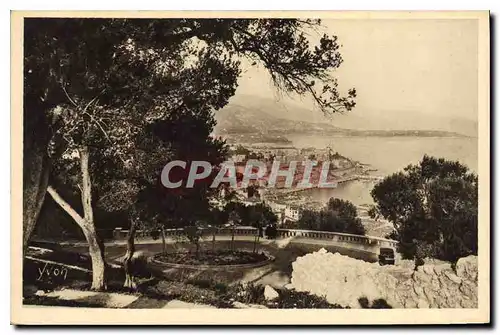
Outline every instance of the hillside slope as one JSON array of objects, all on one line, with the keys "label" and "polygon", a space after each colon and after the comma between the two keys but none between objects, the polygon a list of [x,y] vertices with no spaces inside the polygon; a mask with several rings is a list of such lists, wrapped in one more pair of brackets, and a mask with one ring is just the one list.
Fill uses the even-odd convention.
[{"label": "hillside slope", "polygon": [[[286,115],[287,112],[279,109],[284,107],[277,104],[274,106],[265,100],[261,103],[257,102],[247,105],[243,105],[236,102],[232,102],[221,110],[217,111],[215,115],[217,122],[215,129],[215,135],[222,135],[261,134],[284,135],[289,134],[347,136],[417,136],[426,137],[430,136],[435,137],[464,137],[465,135],[455,132],[436,130],[404,130],[394,129],[388,130],[366,129],[349,129],[337,127],[332,124],[325,121],[313,122],[274,116],[272,108],[277,108],[276,115]],[[306,114],[307,110],[298,110],[297,108],[287,107],[291,117],[299,113]]]}]

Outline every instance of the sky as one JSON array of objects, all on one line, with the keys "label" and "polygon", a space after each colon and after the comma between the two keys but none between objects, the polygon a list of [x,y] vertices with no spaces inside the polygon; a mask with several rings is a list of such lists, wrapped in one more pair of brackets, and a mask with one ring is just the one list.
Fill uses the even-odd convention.
[{"label": "sky", "polygon": [[[342,56],[344,61],[334,75],[339,79],[340,89],[346,92],[348,88],[355,87],[358,93],[357,106],[352,113],[352,118],[361,116],[371,119],[379,117],[397,121],[404,128],[415,122],[415,115],[419,115],[419,121],[425,128],[426,116],[430,127],[435,125],[436,117],[445,120],[456,118],[477,121],[478,82],[477,77],[478,25],[476,20],[446,19],[338,20],[323,20],[324,32],[338,36]],[[272,98],[277,96],[265,70],[244,66],[244,71],[236,94],[254,95]],[[281,102],[298,104],[308,108],[312,107],[310,100],[295,98],[292,102],[287,98],[281,98]],[[314,113],[314,118],[321,117]]]}]

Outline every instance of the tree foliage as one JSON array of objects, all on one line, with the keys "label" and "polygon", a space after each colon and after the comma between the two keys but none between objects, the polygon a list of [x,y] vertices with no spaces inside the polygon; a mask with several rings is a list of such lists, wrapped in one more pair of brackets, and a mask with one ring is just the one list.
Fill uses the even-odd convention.
[{"label": "tree foliage", "polygon": [[[25,24],[25,59],[24,74],[25,120],[35,120],[35,115],[46,114],[52,134],[51,148],[56,147],[68,157],[74,157],[74,150],[83,144],[99,150],[99,162],[104,157],[118,159],[126,168],[133,164],[137,136],[143,136],[142,130],[159,119],[166,120],[171,124],[157,125],[158,130],[164,134],[167,152],[173,146],[183,146],[185,138],[200,130],[199,123],[208,123],[201,135],[210,131],[215,123],[210,111],[223,107],[235,92],[241,57],[247,58],[267,69],[278,86],[288,93],[310,94],[325,113],[348,110],[354,107],[354,93],[341,97],[331,72],[342,63],[336,36],[322,36],[319,45],[313,46],[307,38],[308,31],[321,24],[319,20],[276,20],[262,19],[240,20],[216,19],[79,19],[63,18],[45,19],[29,18]],[[325,86],[316,89],[321,82]],[[177,125],[172,132],[172,123]]]},{"label": "tree foliage", "polygon": [[[189,166],[193,160],[206,160],[217,166],[225,156],[224,142],[209,137],[215,123],[213,112],[225,106],[235,92],[243,58],[266,69],[278,88],[287,93],[311,96],[320,110],[327,114],[351,110],[354,106],[355,89],[349,90],[345,96],[340,93],[333,72],[342,62],[336,37],[323,35],[317,45],[311,45],[306,33],[320,24],[320,20],[269,19],[136,19],[30,18],[25,20],[24,41],[24,121],[42,128],[39,132],[25,133],[25,143],[32,143],[36,134],[43,134],[44,144],[32,155],[34,146],[24,146],[25,167],[41,161],[40,157],[50,156],[54,167],[50,179],[50,192],[86,232],[86,237],[94,238],[96,226],[92,209],[99,205],[106,211],[128,211],[135,222],[140,218],[176,226],[191,225],[209,212],[212,190],[208,189],[210,178],[200,181],[193,190],[178,192],[164,189],[158,181],[163,165],[171,159],[186,160]],[[43,198],[37,190],[47,188],[41,173],[35,173],[36,178],[26,183],[27,202],[37,202],[26,207],[35,218]],[[76,198],[81,191],[84,216],[78,214],[79,203],[69,203],[56,192],[55,188]],[[43,150],[47,139],[51,139],[44,155]]]},{"label": "tree foliage", "polygon": [[271,208],[263,203],[259,203],[253,206],[249,206],[249,224],[257,228],[261,228],[271,224],[277,224],[278,218]]},{"label": "tree foliage", "polygon": [[226,213],[225,216],[230,222],[234,222],[237,224],[256,227],[256,228],[266,226],[266,225],[276,223],[278,219],[276,215],[272,212],[271,208],[263,203],[258,203],[254,205],[246,205],[240,202],[233,201],[228,203],[225,207],[223,211]]},{"label": "tree foliage", "polygon": [[407,166],[404,171],[396,173],[387,177],[375,186],[371,193],[376,203],[376,207],[371,214],[382,216],[394,224],[395,231],[392,236],[399,241],[399,250],[405,258],[413,258],[422,259],[426,257],[433,257],[453,262],[464,256],[477,253],[477,246],[478,180],[477,175],[469,171],[467,167],[458,162],[426,156],[419,163]]},{"label": "tree foliage", "polygon": [[334,232],[347,233],[361,235],[365,235],[365,230],[360,219],[357,216],[357,210],[354,204],[346,200],[331,198],[324,209],[319,211],[309,210],[304,210],[298,223],[299,228],[303,229]]},{"label": "tree foliage", "polygon": [[[210,108],[222,108],[235,91],[241,56],[250,59],[255,65],[259,64],[266,68],[277,86],[287,92],[303,95],[310,94],[321,110],[328,113],[350,110],[355,106],[355,89],[350,90],[345,97],[338,92],[338,83],[331,73],[343,63],[336,36],[322,35],[318,45],[312,45],[307,37],[308,30],[320,25],[320,20],[272,19],[86,19],[61,18],[47,19],[30,18],[25,21],[25,100],[35,113],[43,113],[57,107],[55,114],[64,115],[63,122],[65,126],[58,134],[68,141],[87,140],[104,128],[108,121],[125,122],[129,113],[141,111],[145,120],[157,117],[167,110],[171,111],[188,102],[200,103]],[[107,134],[117,140],[127,134]],[[157,104],[159,110],[150,107]]]}]

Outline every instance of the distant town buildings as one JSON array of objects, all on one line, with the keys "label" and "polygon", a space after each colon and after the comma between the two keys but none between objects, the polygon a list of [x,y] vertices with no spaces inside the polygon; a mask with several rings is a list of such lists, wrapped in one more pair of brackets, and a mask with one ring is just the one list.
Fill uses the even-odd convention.
[{"label": "distant town buildings", "polygon": [[266,204],[268,205],[275,214],[280,215],[284,212],[287,206],[284,204],[268,201]]},{"label": "distant town buildings", "polygon": [[300,212],[301,214],[300,207],[287,205],[284,213],[285,220],[297,222],[300,218]]},{"label": "distant town buildings", "polygon": [[230,160],[234,162],[235,163],[241,163],[246,161],[247,159],[247,155],[241,154],[238,154],[231,156]]},{"label": "distant town buildings", "polygon": [[[247,205],[253,205],[265,202],[277,216],[279,220],[278,225],[294,225],[300,218],[303,209],[317,207],[317,204],[297,194],[298,199],[294,200],[288,196],[287,200],[272,196],[273,190],[268,188],[270,172],[275,161],[280,161],[280,170],[284,171],[290,169],[290,162],[294,161],[298,162],[293,177],[292,187],[298,186],[303,180],[305,176],[305,165],[300,162],[312,161],[316,163],[307,179],[313,185],[317,185],[320,180],[323,162],[329,161],[330,165],[327,183],[355,173],[359,167],[357,163],[341,155],[330,147],[319,149],[311,147],[305,148],[296,148],[289,146],[272,147],[264,146],[244,146],[240,144],[232,144],[230,148],[230,159],[234,164],[237,183],[240,187],[248,159],[256,159],[265,163],[267,170],[264,176],[257,180],[251,179],[250,184],[251,188],[244,188],[238,187],[234,190],[239,201]],[[279,175],[273,188],[278,189],[286,188],[286,176]],[[251,171],[256,173],[258,168]]]},{"label": "distant town buildings", "polygon": [[300,218],[302,210],[299,206],[295,206],[293,205],[280,203],[272,201],[266,201],[266,205],[268,205],[274,213],[275,213],[279,220],[278,225],[282,225],[286,222],[297,222]]}]

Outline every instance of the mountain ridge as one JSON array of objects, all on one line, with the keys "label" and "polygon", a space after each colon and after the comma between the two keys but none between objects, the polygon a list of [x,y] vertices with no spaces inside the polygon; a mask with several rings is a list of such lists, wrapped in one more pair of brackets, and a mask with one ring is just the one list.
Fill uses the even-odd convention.
[{"label": "mountain ridge", "polygon": [[[238,105],[263,112],[277,118],[298,121],[303,121],[333,125],[338,128],[357,130],[383,131],[387,130],[396,131],[416,130],[423,131],[444,131],[461,134],[474,138],[478,138],[478,119],[447,115],[438,111],[429,114],[416,110],[389,110],[372,107],[368,109],[360,103],[352,112],[338,113],[326,116],[316,108],[308,99],[276,96],[272,98],[238,93],[230,99],[229,108],[234,105]],[[478,116],[472,110],[471,116]]]},{"label": "mountain ridge", "polygon": [[217,124],[214,130],[216,135],[238,135],[242,134],[281,135],[292,134],[315,135],[364,136],[406,136],[437,137],[471,137],[461,133],[441,130],[421,129],[359,129],[341,128],[325,122],[314,122],[298,120],[293,120],[273,115],[262,107],[256,106],[245,106],[238,102],[231,102],[229,105],[215,113]]}]

